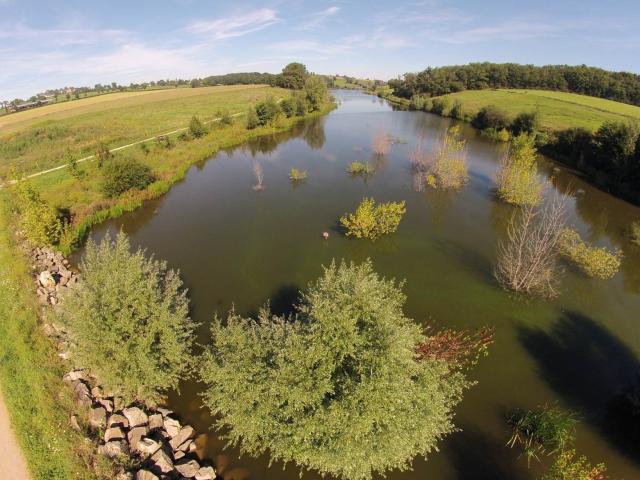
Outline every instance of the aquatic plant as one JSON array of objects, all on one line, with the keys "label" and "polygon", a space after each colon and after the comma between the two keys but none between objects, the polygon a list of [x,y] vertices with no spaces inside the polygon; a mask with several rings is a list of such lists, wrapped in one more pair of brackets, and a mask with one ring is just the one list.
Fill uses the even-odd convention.
[{"label": "aquatic plant", "polygon": [[507,421],[512,430],[512,434],[507,444],[509,447],[520,446],[528,460],[534,459],[539,460],[541,455],[551,455],[561,452],[573,442],[574,438],[577,419],[573,412],[554,407],[544,407],[535,411],[527,410],[528,411],[518,410],[513,413]]},{"label": "aquatic plant", "polygon": [[377,155],[385,155],[389,152],[391,144],[391,140],[389,136],[383,129],[378,129],[375,134],[372,143],[372,148],[373,152]]},{"label": "aquatic plant", "polygon": [[632,242],[637,245],[640,246],[640,221],[635,221],[631,223],[630,232],[630,237]]},{"label": "aquatic plant", "polygon": [[448,129],[440,141],[440,143],[433,155],[433,160],[427,164],[427,171],[425,176],[426,184],[432,188],[451,189],[458,189],[468,182],[468,169],[466,159],[466,140],[460,138],[460,126],[455,126]]},{"label": "aquatic plant", "polygon": [[387,202],[376,205],[373,198],[364,198],[354,213],[347,213],[340,218],[340,223],[345,228],[347,236],[354,236],[357,238],[367,238],[373,240],[377,239],[379,236],[395,232],[406,210],[404,201],[398,202]]},{"label": "aquatic plant", "polygon": [[522,211],[515,211],[508,226],[506,239],[498,244],[497,261],[494,271],[494,275],[501,286],[506,289],[529,294],[551,297],[557,295],[557,285],[560,275],[557,263],[559,237],[565,221],[566,197],[557,196],[543,209],[528,206]]},{"label": "aquatic plant", "polygon": [[368,175],[372,173],[374,169],[370,166],[368,162],[363,162],[355,161],[350,163],[347,169],[347,172],[354,176],[361,175]]},{"label": "aquatic plant", "polygon": [[502,158],[500,168],[496,177],[496,192],[499,198],[508,203],[520,206],[533,205],[539,204],[542,199],[543,186],[538,177],[536,159],[535,136],[523,133],[512,139],[506,154]]},{"label": "aquatic plant", "polygon": [[542,478],[542,480],[606,480],[609,478],[606,474],[606,467],[604,463],[593,466],[585,456],[578,456],[574,450],[568,450],[559,453],[557,457],[547,473]]},{"label": "aquatic plant", "polygon": [[470,383],[460,369],[441,359],[416,357],[416,348],[427,340],[421,327],[403,313],[404,296],[399,283],[379,277],[369,261],[362,264],[333,263],[324,269],[324,274],[304,291],[292,317],[286,318],[273,315],[264,308],[257,319],[243,318],[232,310],[226,319],[214,319],[211,330],[211,342],[202,358],[201,379],[205,383],[204,403],[211,411],[217,427],[224,430],[229,444],[240,445],[244,452],[254,455],[269,454],[271,458],[346,480],[367,480],[395,469],[407,470],[415,456],[424,456],[437,449],[439,441],[454,430],[453,411]]},{"label": "aquatic plant", "polygon": [[289,177],[292,181],[299,181],[306,180],[308,175],[306,169],[305,171],[299,170],[295,168],[291,168],[290,172]]},{"label": "aquatic plant", "polygon": [[595,247],[585,242],[581,239],[580,235],[575,229],[566,227],[562,230],[560,235],[559,244],[560,253],[577,266],[588,276],[603,279],[608,279],[613,277],[617,272],[621,265],[622,251],[611,251],[604,247]]}]

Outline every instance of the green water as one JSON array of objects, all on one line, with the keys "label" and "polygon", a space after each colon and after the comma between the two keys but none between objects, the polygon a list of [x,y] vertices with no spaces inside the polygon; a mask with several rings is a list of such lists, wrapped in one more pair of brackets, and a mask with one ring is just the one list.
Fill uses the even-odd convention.
[{"label": "green water", "polygon": [[[606,461],[614,478],[640,478],[640,446],[629,444],[607,418],[607,406],[613,396],[640,367],[640,249],[626,241],[626,229],[632,220],[640,218],[640,210],[592,187],[541,159],[545,176],[553,175],[553,189],[573,192],[568,219],[593,243],[625,249],[622,271],[611,281],[589,280],[568,266],[559,298],[553,301],[521,301],[498,288],[491,274],[497,245],[512,211],[493,199],[492,179],[504,147],[486,140],[465,124],[462,131],[467,139],[471,181],[458,193],[414,192],[408,153],[421,141],[427,150],[452,121],[425,113],[395,110],[384,101],[353,91],[336,91],[341,106],[324,118],[303,122],[291,133],[259,140],[219,154],[191,170],[167,195],[124,217],[94,229],[95,239],[121,228],[131,236],[132,244],[143,246],[181,272],[192,298],[193,318],[203,324],[199,341],[207,342],[207,325],[215,311],[223,315],[233,304],[242,314],[252,314],[269,298],[274,312],[287,312],[300,289],[321,273],[321,266],[334,258],[360,261],[370,257],[378,273],[406,280],[406,314],[420,323],[451,327],[495,326],[495,344],[471,375],[478,381],[457,411],[457,424],[463,431],[450,436],[428,460],[416,459],[411,472],[389,474],[392,480],[437,479],[537,479],[546,462],[527,467],[526,460],[504,445],[509,439],[504,417],[513,409],[554,403],[577,410],[582,419],[577,434],[576,448],[595,462]],[[337,229],[338,216],[355,208],[363,196],[373,196],[377,201],[406,200],[408,209],[397,233],[374,243],[344,238]],[[225,449],[214,431],[200,440],[201,452],[214,460],[225,479],[297,479],[299,471],[276,464],[269,468],[267,458],[253,459]],[[212,421],[199,400],[200,384],[189,382],[170,398],[171,406],[200,431],[207,432]],[[382,128],[397,140],[383,159],[373,155],[370,146],[375,131]],[[376,173],[366,180],[345,174],[348,162],[370,160]],[[307,182],[293,186],[287,175],[292,166],[309,172]],[[254,164],[259,163],[264,175],[262,191],[255,191]],[[331,233],[327,242],[320,237],[323,231]],[[312,474],[303,474],[305,480],[319,478]]]}]

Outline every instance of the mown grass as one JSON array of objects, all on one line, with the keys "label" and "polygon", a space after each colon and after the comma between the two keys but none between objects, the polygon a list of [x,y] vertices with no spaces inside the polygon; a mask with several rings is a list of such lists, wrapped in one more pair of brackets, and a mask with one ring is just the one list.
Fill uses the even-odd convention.
[{"label": "mown grass", "polygon": [[0,192],[0,385],[18,441],[26,458],[32,477],[39,480],[106,478],[110,475],[97,472],[90,466],[93,462],[90,447],[79,433],[70,428],[69,419],[72,411],[71,392],[62,382],[63,367],[50,342],[39,328],[34,288],[26,262],[10,232],[10,215],[5,192]]},{"label": "mown grass", "polygon": [[602,123],[609,120],[616,121],[640,121],[640,107],[630,105],[604,99],[571,93],[540,90],[497,89],[499,90],[470,90],[446,95],[452,104],[457,100],[462,103],[464,114],[474,116],[482,107],[493,105],[504,111],[512,118],[522,112],[531,112],[536,111],[540,114],[541,128],[551,131],[575,127],[581,127],[594,131],[598,129]]},{"label": "mown grass", "polygon": [[[81,158],[94,153],[97,141],[103,141],[110,149],[186,126],[194,114],[204,121],[209,120],[228,110],[232,113],[243,112],[252,104],[269,96],[281,98],[289,94],[286,90],[263,86],[243,86],[232,86],[117,93],[47,106],[10,115],[0,119],[0,177],[7,177],[14,167],[21,174],[29,174],[60,165],[67,149]],[[41,112],[49,112],[43,117]]]}]

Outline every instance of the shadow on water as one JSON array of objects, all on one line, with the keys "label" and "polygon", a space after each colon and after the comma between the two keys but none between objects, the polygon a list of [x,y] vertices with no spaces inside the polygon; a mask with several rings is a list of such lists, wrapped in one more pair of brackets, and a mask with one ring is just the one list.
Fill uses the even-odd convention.
[{"label": "shadow on water", "polygon": [[543,378],[557,392],[588,422],[598,429],[611,445],[637,463],[640,463],[638,452],[638,434],[631,425],[635,423],[628,413],[620,409],[620,396],[640,370],[640,362],[636,355],[625,345],[604,328],[585,315],[574,311],[568,311],[560,318],[548,333],[538,328],[521,327],[519,333],[521,343],[537,362]]},{"label": "shadow on water", "polygon": [[286,284],[277,289],[275,293],[270,298],[270,309],[272,314],[279,316],[287,316],[292,315],[295,311],[295,305],[299,303],[300,297],[300,290],[299,286],[292,284]]}]

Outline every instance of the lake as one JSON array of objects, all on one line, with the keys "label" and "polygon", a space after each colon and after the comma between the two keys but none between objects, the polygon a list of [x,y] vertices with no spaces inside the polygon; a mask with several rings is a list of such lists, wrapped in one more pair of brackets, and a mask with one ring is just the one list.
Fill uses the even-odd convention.
[{"label": "lake", "polygon": [[[589,186],[578,177],[541,158],[541,174],[552,180],[548,195],[557,191],[571,194],[567,219],[592,243],[625,250],[621,271],[610,281],[589,279],[567,264],[560,297],[552,301],[524,300],[501,290],[492,276],[497,244],[503,236],[513,208],[496,201],[492,192],[493,178],[506,145],[492,142],[464,123],[461,132],[467,138],[470,182],[458,192],[415,191],[408,155],[420,142],[427,151],[454,121],[426,113],[401,110],[380,99],[355,91],[337,90],[338,108],[325,117],[301,121],[292,132],[258,139],[220,153],[194,167],[167,194],[132,213],[98,226],[91,234],[96,239],[123,228],[135,246],[141,246],[179,270],[190,292],[193,318],[200,323],[199,342],[207,343],[208,324],[215,314],[223,315],[234,305],[239,314],[253,314],[269,299],[273,312],[288,312],[300,289],[320,275],[322,267],[335,259],[362,261],[371,257],[376,271],[385,276],[406,279],[406,315],[423,324],[444,327],[495,326],[495,343],[470,376],[479,383],[470,390],[457,410],[456,423],[461,429],[441,444],[441,452],[413,462],[413,471],[389,473],[390,480],[441,479],[537,479],[548,463],[528,465],[517,449],[505,447],[509,434],[505,419],[512,409],[554,404],[575,410],[581,417],[575,448],[595,463],[605,461],[613,478],[640,478],[640,451],[611,426],[608,406],[616,394],[640,368],[640,250],[626,239],[629,223],[640,218],[640,209]],[[407,212],[396,233],[374,242],[343,237],[336,225],[343,212],[354,210],[365,195],[379,201],[406,200]],[[213,431],[199,440],[200,452],[214,460],[225,480],[293,480],[299,478],[299,470],[277,464],[269,467],[267,458],[254,459],[223,448],[223,442]],[[212,422],[199,397],[202,385],[186,381],[179,394],[171,394],[170,406],[199,431],[207,433]],[[382,128],[395,139],[389,153],[383,157],[372,154],[371,143],[375,132]],[[369,160],[376,172],[367,178],[349,176],[345,171],[349,162]],[[288,177],[291,166],[308,172],[307,182],[293,184]],[[256,169],[263,171],[262,190],[256,191]],[[306,472],[303,480],[320,478]],[[331,235],[325,242],[321,235],[325,230]]]}]

